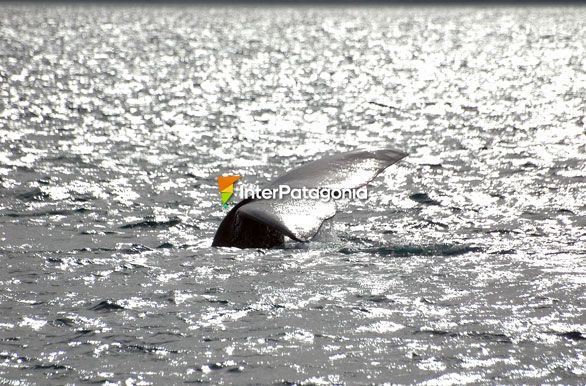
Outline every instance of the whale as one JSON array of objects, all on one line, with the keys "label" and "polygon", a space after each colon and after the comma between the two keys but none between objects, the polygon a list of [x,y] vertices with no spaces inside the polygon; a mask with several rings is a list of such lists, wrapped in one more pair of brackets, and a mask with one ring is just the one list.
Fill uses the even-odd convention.
[{"label": "whale", "polygon": [[[299,242],[308,242],[315,237],[324,221],[334,217],[337,211],[335,200],[326,200],[304,197],[294,197],[287,195],[283,197],[251,197],[243,199],[230,210],[219,225],[212,243],[212,247],[269,248],[283,246],[286,237]],[[409,154],[391,147],[368,150],[358,150],[330,155],[304,164],[291,170],[264,186],[268,189],[276,189],[285,184],[288,188],[308,189],[314,188],[325,189],[357,189],[365,186],[387,168],[405,157]]]}]

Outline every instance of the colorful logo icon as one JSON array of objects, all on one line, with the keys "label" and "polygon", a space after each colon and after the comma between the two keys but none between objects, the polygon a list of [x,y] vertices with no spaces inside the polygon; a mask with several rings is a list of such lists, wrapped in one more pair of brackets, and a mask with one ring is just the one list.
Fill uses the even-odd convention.
[{"label": "colorful logo icon", "polygon": [[218,176],[217,179],[219,188],[221,195],[221,200],[223,208],[229,208],[227,203],[229,199],[230,199],[234,192],[234,183],[240,179],[240,176]]}]

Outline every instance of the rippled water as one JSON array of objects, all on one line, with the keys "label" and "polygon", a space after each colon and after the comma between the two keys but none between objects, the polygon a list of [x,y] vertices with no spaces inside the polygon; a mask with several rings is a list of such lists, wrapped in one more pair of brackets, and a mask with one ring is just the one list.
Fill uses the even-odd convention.
[{"label": "rippled water", "polygon": [[[371,8],[355,9],[80,8],[0,5],[0,383],[108,383],[361,384],[391,382],[441,384],[484,383],[583,383],[586,376],[586,164],[585,105],[586,93],[586,8]],[[215,179],[218,174],[238,174],[248,183],[262,183],[320,154],[391,144],[411,155],[374,180],[368,201],[351,203],[318,241],[269,250],[211,249],[214,232],[224,215]]]}]

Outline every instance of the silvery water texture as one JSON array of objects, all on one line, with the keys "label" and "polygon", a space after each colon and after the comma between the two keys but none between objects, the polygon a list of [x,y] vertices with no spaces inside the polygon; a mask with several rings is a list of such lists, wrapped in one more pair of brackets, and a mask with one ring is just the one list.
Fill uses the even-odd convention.
[{"label": "silvery water texture", "polygon": [[[0,383],[25,384],[175,384],[199,382],[206,384],[346,384],[584,383],[586,364],[586,140],[584,119],[586,94],[586,8],[413,8],[81,7],[2,4],[0,14]],[[220,174],[239,175],[244,183],[261,184],[323,154],[390,144],[411,154],[372,183],[367,201],[350,202],[315,242],[268,250],[215,249],[209,245],[224,214],[215,178]]]}]

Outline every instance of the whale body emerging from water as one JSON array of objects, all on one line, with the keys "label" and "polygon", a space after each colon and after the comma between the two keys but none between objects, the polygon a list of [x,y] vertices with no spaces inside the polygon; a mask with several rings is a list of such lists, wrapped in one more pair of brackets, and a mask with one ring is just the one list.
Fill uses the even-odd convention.
[{"label": "whale body emerging from water", "polygon": [[[212,246],[223,247],[254,248],[268,248],[283,245],[286,236],[294,240],[304,242],[311,240],[316,234],[324,221],[334,216],[336,212],[335,202],[304,198],[302,199],[286,196],[282,198],[263,199],[249,198],[243,200],[233,207],[223,220],[215,234]],[[288,172],[265,186],[270,189],[285,185],[296,188],[357,189],[367,184],[386,168],[407,156],[405,152],[390,148],[373,150],[360,150],[332,155],[305,164]]]}]

